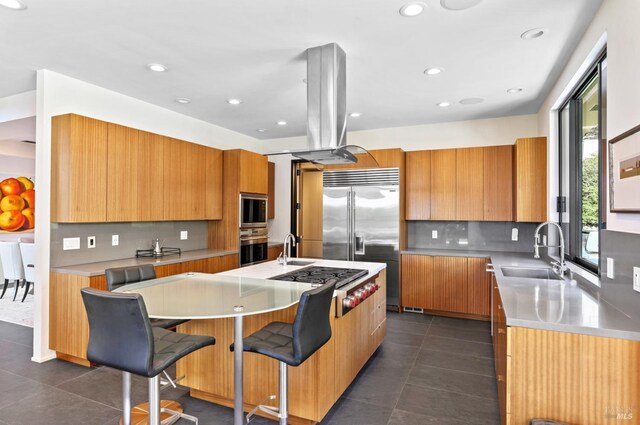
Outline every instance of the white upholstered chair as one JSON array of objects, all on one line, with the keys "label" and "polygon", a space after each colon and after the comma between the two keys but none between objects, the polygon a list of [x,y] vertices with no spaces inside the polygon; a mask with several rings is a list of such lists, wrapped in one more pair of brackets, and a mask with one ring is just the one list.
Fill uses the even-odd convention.
[{"label": "white upholstered chair", "polygon": [[3,297],[10,281],[15,281],[15,286],[14,301],[17,295],[19,285],[24,279],[24,272],[21,254],[18,242],[0,242],[0,260],[2,263],[3,272],[5,280],[3,289],[0,298]]},{"label": "white upholstered chair", "polygon": [[20,242],[20,248],[24,273],[24,280],[26,281],[26,285],[23,297],[22,302],[26,299],[31,285],[33,285],[35,291],[35,243],[28,243]]}]

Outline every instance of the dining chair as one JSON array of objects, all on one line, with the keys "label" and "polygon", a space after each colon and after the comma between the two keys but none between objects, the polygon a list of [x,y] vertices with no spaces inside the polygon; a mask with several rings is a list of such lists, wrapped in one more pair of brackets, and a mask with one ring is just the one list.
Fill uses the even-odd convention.
[{"label": "dining chair", "polygon": [[21,302],[24,302],[29,292],[30,286],[33,285],[35,291],[35,243],[27,243],[21,242],[19,246],[22,258],[22,262],[24,271],[24,280],[26,281],[26,285],[23,297]]},{"label": "dining chair", "polygon": [[2,264],[3,272],[5,280],[3,290],[0,299],[4,296],[10,281],[15,281],[15,291],[13,300],[15,301],[18,291],[19,285],[24,279],[24,272],[21,254],[18,242],[0,242],[0,260]]}]

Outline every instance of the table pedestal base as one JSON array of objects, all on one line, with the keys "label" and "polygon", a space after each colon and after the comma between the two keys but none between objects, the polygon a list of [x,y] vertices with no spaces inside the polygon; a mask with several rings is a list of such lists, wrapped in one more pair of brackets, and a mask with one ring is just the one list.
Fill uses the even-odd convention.
[{"label": "table pedestal base", "polygon": [[[138,405],[137,405],[131,409],[131,425],[149,425],[149,403],[143,403]],[[184,410],[181,404],[172,400],[161,400],[160,405],[161,409],[166,408],[177,412],[182,413]],[[180,418],[167,412],[161,412],[160,417],[163,425],[171,425],[178,421]],[[121,417],[119,424],[122,425],[123,421]]]}]

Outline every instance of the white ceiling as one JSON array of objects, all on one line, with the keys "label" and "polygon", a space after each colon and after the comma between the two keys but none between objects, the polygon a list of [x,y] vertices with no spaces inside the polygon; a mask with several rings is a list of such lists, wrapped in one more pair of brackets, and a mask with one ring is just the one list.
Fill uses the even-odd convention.
[{"label": "white ceiling", "polygon": [[[603,0],[483,0],[478,6],[464,11],[443,10],[438,0],[424,0],[428,7],[419,17],[403,18],[398,12],[405,0],[153,0],[23,0],[29,8],[19,12],[0,7],[0,97],[35,89],[35,70],[45,68],[74,77],[255,137],[267,139],[306,134],[306,73],[305,48],[337,41],[347,53],[347,110],[361,112],[361,118],[349,120],[349,131],[535,113]],[[519,34],[536,26],[548,28],[548,34],[537,40],[523,41]],[[144,66],[155,61],[169,66],[168,73],[151,73]],[[445,68],[443,74],[428,78],[422,71],[430,65]],[[480,105],[460,105],[459,99],[478,96],[487,100]],[[225,100],[232,97],[244,100],[240,106],[228,105]],[[182,105],[174,102],[177,97],[192,98],[192,104]],[[509,87],[524,87],[521,94],[506,94]],[[454,103],[449,109],[434,106],[441,100]],[[279,119],[290,123],[284,127],[274,125]],[[256,128],[267,128],[267,132],[257,133]]]}]

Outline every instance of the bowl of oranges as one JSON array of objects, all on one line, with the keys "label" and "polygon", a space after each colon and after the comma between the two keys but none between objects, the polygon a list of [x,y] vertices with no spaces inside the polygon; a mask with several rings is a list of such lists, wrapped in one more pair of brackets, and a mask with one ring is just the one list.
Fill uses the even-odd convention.
[{"label": "bowl of oranges", "polygon": [[5,179],[0,182],[0,231],[8,232],[31,231],[35,226],[35,191],[33,181],[26,177],[18,177]]}]

